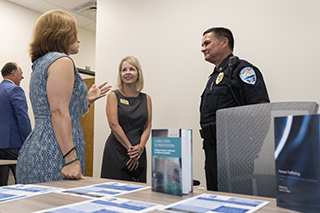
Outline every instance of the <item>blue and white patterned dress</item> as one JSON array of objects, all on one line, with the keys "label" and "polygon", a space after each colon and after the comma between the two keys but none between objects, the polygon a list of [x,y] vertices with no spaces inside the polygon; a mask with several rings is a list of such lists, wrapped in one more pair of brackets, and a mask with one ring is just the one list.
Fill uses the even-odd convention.
[{"label": "blue and white patterned dress", "polygon": [[[53,129],[50,110],[46,88],[47,86],[47,71],[50,65],[58,59],[64,57],[70,57],[65,54],[56,52],[51,52],[39,58],[33,63],[30,83],[29,88],[31,93],[29,93],[35,119],[35,127],[26,140],[21,148],[18,158],[16,170],[17,183],[22,184],[45,182],[62,180],[61,174],[62,166],[65,162],[63,158],[63,155],[57,142]],[[81,114],[82,106],[87,94],[87,88],[75,66],[74,65],[75,78],[71,101],[69,107],[69,113],[71,118],[73,143],[76,148],[77,155],[80,160],[82,172],[84,176],[85,168],[85,148],[84,137],[81,125]]]}]

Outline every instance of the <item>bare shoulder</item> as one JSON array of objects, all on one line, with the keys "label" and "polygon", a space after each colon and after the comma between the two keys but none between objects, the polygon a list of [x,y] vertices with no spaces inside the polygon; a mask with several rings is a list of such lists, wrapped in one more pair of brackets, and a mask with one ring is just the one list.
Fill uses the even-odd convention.
[{"label": "bare shoulder", "polygon": [[108,97],[112,98],[115,97],[116,97],[116,95],[114,91],[113,90],[109,92]]},{"label": "bare shoulder", "polygon": [[151,101],[151,97],[147,94],[146,93],[147,100],[150,101]]},{"label": "bare shoulder", "polygon": [[148,108],[149,106],[151,110],[152,105],[152,101],[150,96],[147,94],[146,93],[147,101]]},{"label": "bare shoulder", "polygon": [[115,92],[114,91],[110,91],[107,97],[107,101],[110,102],[117,102],[117,98]]},{"label": "bare shoulder", "polygon": [[56,60],[56,61],[51,64],[48,70],[48,76],[51,72],[55,72],[62,73],[69,72],[73,74],[74,72],[74,66],[73,62],[70,58],[66,57],[63,57]]},{"label": "bare shoulder", "polygon": [[70,65],[68,66],[72,65],[73,67],[73,63],[72,59],[71,59],[68,57],[62,57],[58,59],[54,62],[53,62],[51,66],[63,66]]}]

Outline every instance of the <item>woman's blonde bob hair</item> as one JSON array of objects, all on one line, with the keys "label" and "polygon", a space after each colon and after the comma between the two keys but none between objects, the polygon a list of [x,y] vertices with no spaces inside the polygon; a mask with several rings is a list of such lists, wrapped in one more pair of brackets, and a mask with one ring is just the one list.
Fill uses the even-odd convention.
[{"label": "woman's blonde bob hair", "polygon": [[40,17],[37,21],[34,27],[33,32],[33,36],[32,40],[30,44],[30,49],[29,53],[32,61],[33,62],[42,56],[49,52],[59,52],[63,53],[68,54],[69,47],[78,39],[77,36],[78,31],[76,21],[74,17],[64,12],[57,10],[53,10],[47,12]]},{"label": "woman's blonde bob hair", "polygon": [[127,61],[128,62],[136,68],[138,72],[138,78],[135,84],[135,90],[138,92],[142,91],[142,90],[144,86],[144,82],[142,70],[141,65],[138,59],[133,56],[128,56],[126,57],[120,61],[119,65],[119,69],[117,81],[117,87],[120,91],[123,87],[123,82],[121,78],[121,76],[122,66],[123,62]]}]

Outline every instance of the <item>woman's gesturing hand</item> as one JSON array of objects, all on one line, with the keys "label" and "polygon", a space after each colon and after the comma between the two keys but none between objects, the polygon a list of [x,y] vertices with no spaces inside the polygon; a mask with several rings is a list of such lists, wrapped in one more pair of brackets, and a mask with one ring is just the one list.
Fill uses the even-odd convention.
[{"label": "woman's gesturing hand", "polygon": [[93,84],[89,90],[87,95],[88,105],[89,105],[95,101],[101,98],[102,97],[106,96],[106,93],[110,90],[112,86],[107,86],[105,85],[109,82],[105,82],[98,86],[95,85],[97,84]]}]

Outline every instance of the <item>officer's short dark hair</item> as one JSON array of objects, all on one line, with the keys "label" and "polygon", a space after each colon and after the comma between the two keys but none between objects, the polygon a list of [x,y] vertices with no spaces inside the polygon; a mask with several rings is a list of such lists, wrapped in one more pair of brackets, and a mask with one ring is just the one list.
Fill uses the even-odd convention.
[{"label": "officer's short dark hair", "polygon": [[7,62],[3,67],[1,70],[1,73],[3,77],[8,76],[9,76],[14,69],[15,72],[18,71],[18,67],[17,63],[13,62]]},{"label": "officer's short dark hair", "polygon": [[232,33],[229,29],[221,27],[214,27],[207,29],[203,34],[203,36],[208,33],[211,33],[211,31],[218,40],[219,40],[225,37],[229,40],[229,47],[233,52],[234,46],[234,39]]}]

